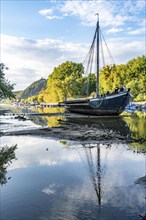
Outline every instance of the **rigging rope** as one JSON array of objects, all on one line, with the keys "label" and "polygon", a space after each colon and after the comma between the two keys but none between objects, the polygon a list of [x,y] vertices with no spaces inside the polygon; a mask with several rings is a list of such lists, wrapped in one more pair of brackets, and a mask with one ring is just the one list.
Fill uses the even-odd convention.
[{"label": "rigging rope", "polygon": [[105,67],[105,63],[104,54],[103,47],[101,34],[99,35],[100,39],[101,51],[102,57],[103,67]]},{"label": "rigging rope", "polygon": [[[93,65],[95,57],[96,40],[97,36],[97,28],[96,28],[93,39],[91,46],[88,53],[83,62],[83,66],[86,62],[87,66],[86,64],[86,68],[84,72],[84,73],[87,77],[91,72],[92,74],[93,69]],[[100,47],[103,67],[105,67],[106,63],[105,62],[105,56],[103,47],[105,45],[107,49],[107,51],[108,53],[112,64],[115,64],[114,60],[111,54],[107,44],[100,28],[99,29],[99,33]],[[89,92],[90,79],[88,78],[86,93],[87,93],[87,96],[90,95]],[[104,42],[104,45],[103,44]]]},{"label": "rigging rope", "polygon": [[[87,55],[83,63],[83,65],[86,61],[87,59],[87,66],[85,71],[85,75],[87,75],[88,76],[92,71],[93,62],[94,58],[94,50],[95,46],[96,34],[96,29],[95,32],[93,40],[91,46]],[[89,78],[87,84],[87,88],[86,93],[88,97],[89,94]]]},{"label": "rigging rope", "polygon": [[83,65],[85,63],[88,57],[90,57],[90,55],[92,51],[93,47],[94,48],[96,36],[96,29],[95,32],[93,40],[90,48],[88,53],[83,62]]},{"label": "rigging rope", "polygon": [[101,30],[101,28],[99,28],[101,36],[103,39],[109,54],[111,58],[112,63],[115,64],[114,60],[111,54],[107,44]]}]

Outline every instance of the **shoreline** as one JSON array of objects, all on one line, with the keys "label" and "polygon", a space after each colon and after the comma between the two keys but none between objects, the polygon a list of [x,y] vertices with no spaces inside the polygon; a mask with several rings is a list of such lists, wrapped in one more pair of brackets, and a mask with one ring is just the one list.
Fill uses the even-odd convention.
[{"label": "shoreline", "polygon": [[115,143],[116,144],[121,143],[125,143],[126,144],[136,142],[140,144],[146,142],[146,139],[140,138],[133,138],[132,136],[124,135],[123,135],[118,132],[109,130],[110,129],[98,129],[93,127],[92,129],[87,129],[86,126],[84,128],[79,125],[74,125],[66,124],[59,127],[47,128],[49,127],[36,128],[28,130],[23,130],[4,132],[0,132],[0,137],[7,136],[32,136],[46,138],[53,138],[54,140],[75,142],[77,144],[81,143],[96,144],[111,144]]}]

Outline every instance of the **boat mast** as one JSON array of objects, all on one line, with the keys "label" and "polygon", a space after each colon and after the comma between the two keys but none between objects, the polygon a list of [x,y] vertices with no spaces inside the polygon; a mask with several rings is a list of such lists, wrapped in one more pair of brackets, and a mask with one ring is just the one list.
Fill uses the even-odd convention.
[{"label": "boat mast", "polygon": [[98,97],[99,93],[99,15],[97,12],[96,16],[97,14],[97,20],[96,31],[97,43],[97,47],[96,50],[97,48],[96,60],[97,58],[96,63],[96,94]]}]

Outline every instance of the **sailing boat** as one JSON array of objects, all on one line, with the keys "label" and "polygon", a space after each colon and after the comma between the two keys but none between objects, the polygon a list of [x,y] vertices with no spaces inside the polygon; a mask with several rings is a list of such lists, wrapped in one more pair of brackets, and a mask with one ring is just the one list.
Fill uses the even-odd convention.
[{"label": "sailing boat", "polygon": [[96,56],[96,93],[95,97],[91,98],[82,99],[68,100],[67,100],[62,103],[60,103],[60,105],[65,107],[69,112],[92,115],[103,116],[118,115],[122,113],[125,109],[125,108],[129,103],[132,96],[130,92],[130,89],[126,89],[124,86],[119,92],[117,88],[112,94],[99,95],[99,41],[100,37],[99,32],[100,34],[99,20],[99,16],[97,13],[97,23],[95,32],[92,44],[90,49],[92,49],[94,44],[96,43],[96,49],[97,47]]}]

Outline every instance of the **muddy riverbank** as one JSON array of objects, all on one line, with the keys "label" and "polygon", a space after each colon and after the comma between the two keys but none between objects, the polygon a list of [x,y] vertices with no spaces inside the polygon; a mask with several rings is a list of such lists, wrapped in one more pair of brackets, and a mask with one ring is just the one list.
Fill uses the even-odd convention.
[{"label": "muddy riverbank", "polygon": [[[68,140],[77,142],[98,143],[128,143],[137,142],[141,144],[146,143],[146,137],[144,133],[145,127],[146,125],[145,120],[136,118],[133,120],[131,116],[127,118],[123,116],[103,117],[88,116],[77,114],[66,113],[61,109],[46,108],[40,109],[25,109],[15,108],[12,106],[4,106],[0,111],[1,116],[0,127],[1,127],[0,136],[18,136],[23,135],[36,136],[48,138],[52,138],[56,140]],[[137,127],[140,132],[139,135],[136,131]]]},{"label": "muddy riverbank", "polygon": [[124,120],[120,117],[103,118],[99,118],[75,117],[72,116],[60,121],[60,125],[55,127],[48,127],[36,126],[32,127],[33,123],[31,120],[24,120],[19,121],[16,117],[5,118],[5,120],[1,122],[0,127],[7,126],[9,129],[2,130],[0,133],[0,136],[18,136],[27,135],[43,137],[48,138],[52,138],[58,140],[67,140],[85,143],[87,142],[94,143],[103,143],[107,144],[114,143],[128,143],[135,142],[142,143],[146,141],[144,138],[133,138],[128,127]]}]

